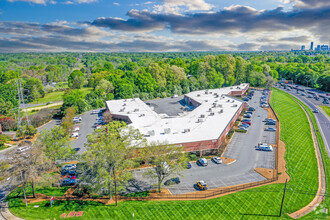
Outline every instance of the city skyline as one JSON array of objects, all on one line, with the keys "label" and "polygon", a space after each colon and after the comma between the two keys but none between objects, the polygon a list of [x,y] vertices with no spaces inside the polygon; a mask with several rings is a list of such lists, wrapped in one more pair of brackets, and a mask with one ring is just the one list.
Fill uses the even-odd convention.
[{"label": "city skyline", "polygon": [[313,41],[327,42],[330,28],[330,1],[326,0],[313,1],[309,0],[274,0],[270,1],[252,0],[245,1],[239,0],[230,1],[226,0],[220,2],[215,0],[184,0],[180,1],[168,0],[139,0],[134,2],[127,0],[117,1],[95,0],[2,0],[0,4],[0,52],[49,52],[72,51],[109,52],[156,52],[191,51],[248,51],[287,50],[300,47],[302,43]]}]

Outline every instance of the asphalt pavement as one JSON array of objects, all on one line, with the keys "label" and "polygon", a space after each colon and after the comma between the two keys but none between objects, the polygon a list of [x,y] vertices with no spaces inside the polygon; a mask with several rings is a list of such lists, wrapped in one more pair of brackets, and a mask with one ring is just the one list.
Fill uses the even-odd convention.
[{"label": "asphalt pavement", "polygon": [[[318,113],[314,113],[315,117],[316,117],[319,129],[324,141],[328,154],[329,158],[330,156],[330,146],[329,148],[330,140],[330,123],[329,118],[327,115],[323,114],[323,110]],[[313,98],[308,98],[305,96],[301,96],[301,91],[298,95],[295,89],[291,89],[291,91],[286,90],[282,88],[278,87],[279,88],[283,91],[284,91],[294,96],[300,100],[308,106],[311,110],[318,109],[319,109],[318,105],[325,105],[323,104],[322,103],[322,98],[318,101]],[[303,86],[299,86],[300,89]]]},{"label": "asphalt pavement", "polygon": [[[255,110],[251,119],[252,124],[248,129],[248,133],[235,133],[223,156],[236,159],[236,162],[227,165],[225,164],[216,164],[209,160],[208,161],[208,166],[204,167],[198,166],[195,162],[191,162],[193,168],[185,170],[182,177],[180,177],[181,183],[178,185],[168,187],[172,194],[181,194],[195,191],[194,186],[198,180],[204,180],[208,184],[210,189],[240,184],[266,180],[262,175],[254,171],[254,168],[269,168],[273,169],[275,164],[275,152],[264,152],[255,150],[256,145],[266,140],[275,141],[276,132],[270,132],[264,131],[265,126],[263,120],[268,117],[268,112],[259,106],[259,100],[261,96],[261,92],[257,91],[254,97],[249,101],[249,105],[257,109]],[[133,175],[139,182],[145,186],[156,184],[155,180],[148,179],[142,175],[148,170],[144,169],[141,169],[134,172]]]}]

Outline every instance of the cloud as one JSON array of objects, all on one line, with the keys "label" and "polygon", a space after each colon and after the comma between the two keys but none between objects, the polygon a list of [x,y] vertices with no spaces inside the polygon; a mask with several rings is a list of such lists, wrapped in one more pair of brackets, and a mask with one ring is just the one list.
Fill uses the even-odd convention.
[{"label": "cloud", "polygon": [[116,2],[112,3],[117,6],[120,6],[120,4]]},{"label": "cloud", "polygon": [[[17,1],[27,2],[31,3],[38,4],[46,5],[47,3],[55,5],[53,4],[55,4],[59,3],[59,2],[55,0],[6,0],[9,2],[19,2]],[[69,1],[61,2],[60,3],[65,4],[76,4],[93,3],[99,1],[97,0],[67,0]]]},{"label": "cloud", "polygon": [[291,0],[291,2],[293,2],[295,7],[300,8],[310,9],[313,8],[320,8],[329,7],[330,5],[330,1],[328,0]]},{"label": "cloud", "polygon": [[6,1],[13,2],[21,1],[24,2],[28,2],[37,4],[41,4],[46,5],[46,1],[48,0],[8,0]]},{"label": "cloud", "polygon": [[214,6],[208,3],[203,0],[164,0],[164,3],[161,5],[155,5],[154,8],[156,12],[160,12],[168,14],[178,14],[182,11],[206,11],[210,10],[215,7]]}]

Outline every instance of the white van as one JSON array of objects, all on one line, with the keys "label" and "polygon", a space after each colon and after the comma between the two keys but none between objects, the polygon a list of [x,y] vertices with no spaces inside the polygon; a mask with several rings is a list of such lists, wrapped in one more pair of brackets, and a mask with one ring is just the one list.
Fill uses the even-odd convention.
[{"label": "white van", "polygon": [[17,152],[21,153],[25,151],[30,149],[32,147],[26,146],[22,146],[24,147],[19,147],[17,148]]},{"label": "white van", "polygon": [[71,135],[71,137],[76,138],[74,137],[79,137],[79,133],[77,132],[73,132]]}]

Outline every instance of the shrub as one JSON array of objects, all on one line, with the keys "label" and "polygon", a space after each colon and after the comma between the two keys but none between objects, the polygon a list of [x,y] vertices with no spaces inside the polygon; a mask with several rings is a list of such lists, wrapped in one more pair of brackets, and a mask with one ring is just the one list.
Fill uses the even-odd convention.
[{"label": "shrub", "polygon": [[121,195],[121,196],[130,197],[148,197],[149,195],[149,191],[144,191],[142,192],[138,192],[126,194]]},{"label": "shrub", "polygon": [[5,118],[0,118],[0,123],[2,127],[2,130],[5,131],[16,130],[17,128],[17,123],[13,118],[7,117],[3,117]]},{"label": "shrub", "polygon": [[34,127],[38,127],[46,123],[52,119],[54,115],[59,111],[57,110],[52,109],[44,108],[46,109],[42,109],[37,113],[35,114],[30,116],[30,121],[32,126],[33,125]]},{"label": "shrub", "polygon": [[237,129],[236,132],[247,133],[247,130]]},{"label": "shrub", "polygon": [[194,161],[198,159],[198,157],[194,154],[190,154],[189,156],[192,161]]}]

